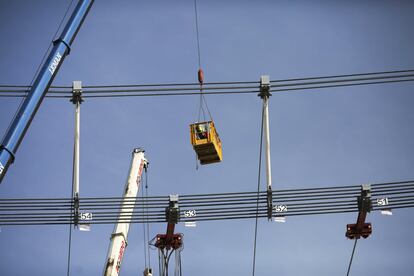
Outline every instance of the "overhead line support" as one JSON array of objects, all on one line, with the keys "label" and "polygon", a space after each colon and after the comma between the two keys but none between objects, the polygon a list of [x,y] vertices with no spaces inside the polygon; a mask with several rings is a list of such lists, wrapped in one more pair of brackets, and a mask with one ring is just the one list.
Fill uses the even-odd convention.
[{"label": "overhead line support", "polygon": [[75,120],[74,141],[73,164],[72,189],[72,193],[74,208],[73,214],[74,216],[74,226],[77,227],[79,220],[79,171],[80,149],[80,105],[83,101],[82,96],[82,81],[73,81],[72,92],[72,97],[70,101],[75,105]]},{"label": "overhead line support", "polygon": [[265,140],[265,147],[266,169],[267,193],[267,212],[268,220],[272,220],[272,212],[273,208],[272,199],[272,184],[271,167],[270,144],[269,118],[268,101],[270,96],[272,95],[270,91],[271,86],[270,82],[270,78],[267,74],[260,77],[260,92],[258,95],[263,101],[263,124],[265,135],[264,134]]},{"label": "overhead line support", "polygon": [[367,184],[361,186],[361,195],[357,197],[358,207],[359,214],[358,212],[357,222],[354,224],[347,224],[346,237],[350,239],[359,239],[360,237],[367,238],[371,235],[372,231],[372,227],[371,223],[367,223],[365,222],[368,211],[369,213],[372,209],[371,196],[371,186]]},{"label": "overhead line support", "polygon": [[176,253],[176,270],[181,271],[180,253],[182,249],[183,241],[183,235],[180,233],[174,233],[175,229],[175,225],[180,221],[180,210],[178,202],[180,197],[177,195],[170,195],[169,202],[169,206],[165,210],[167,226],[166,234],[156,234],[154,246],[159,249],[158,250],[160,258],[159,260],[160,272],[160,276],[167,276],[170,257],[173,251],[177,252]]}]

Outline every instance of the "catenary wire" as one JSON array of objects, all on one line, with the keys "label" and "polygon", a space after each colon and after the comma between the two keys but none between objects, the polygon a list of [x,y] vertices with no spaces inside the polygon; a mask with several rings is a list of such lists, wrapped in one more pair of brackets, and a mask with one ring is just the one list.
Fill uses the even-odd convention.
[{"label": "catenary wire", "polygon": [[[279,191],[275,194],[284,193],[288,195],[281,202],[279,198],[274,198],[274,204],[287,204],[288,208],[287,212],[277,215],[289,216],[312,215],[354,212],[358,210],[356,202],[357,193],[346,193],[350,190],[353,191],[360,186],[352,186],[345,188],[341,187],[311,188]],[[183,199],[190,199],[182,206],[181,216],[187,208],[195,208],[198,218],[182,218],[182,221],[213,220],[252,218],[260,217],[266,213],[266,194],[260,191],[259,211],[257,215],[257,203],[254,196],[249,199],[244,198],[256,192],[243,192],[239,193],[231,193],[192,195],[183,195]],[[33,224],[37,225],[48,224],[72,224],[73,217],[71,205],[71,199],[50,199],[49,204],[47,199],[0,199],[0,225],[24,225]],[[412,208],[414,204],[414,183],[410,181],[385,184],[372,184],[372,193],[373,211],[378,211],[390,208]],[[109,205],[107,201],[113,201],[113,198],[87,198],[91,201],[97,203],[101,200],[101,204],[83,205],[81,200],[81,210],[86,210],[94,213],[95,221],[90,222],[100,224],[117,222],[119,216],[123,222],[125,217],[130,216],[131,212],[119,212],[121,204]],[[130,205],[152,208],[147,211],[143,209],[133,211],[131,222],[136,223],[143,223],[147,218],[150,223],[165,222],[165,215],[164,210],[168,203],[167,197],[153,197],[157,199],[164,198],[164,202],[160,201],[154,205]],[[375,202],[386,197],[388,201],[387,206],[380,206]],[[342,196],[338,191],[344,192]],[[211,203],[207,202],[210,197]],[[386,195],[382,193],[385,189]],[[305,194],[311,192],[314,194]],[[33,205],[30,203],[39,203]]]},{"label": "catenary wire", "polygon": [[[272,91],[277,92],[311,89],[360,85],[376,84],[413,81],[412,74],[399,74],[401,75],[380,76],[361,78],[325,80],[313,82],[285,83],[274,85]],[[140,93],[138,94],[131,94],[130,96],[145,96],[151,95],[155,96],[178,95],[197,95],[201,92],[191,93],[152,93],[155,92],[190,91],[196,91],[200,89],[194,83],[194,87],[163,87],[159,85],[157,86],[162,88],[140,89],[131,89],[89,90],[84,87],[84,92],[85,96],[90,97],[117,96],[122,97],[129,96],[128,94],[118,94],[121,93]],[[237,91],[246,89],[259,88],[256,86],[239,86],[229,85],[231,86],[206,87],[203,89],[213,91],[213,93],[207,91],[202,93],[211,94],[254,93],[258,93],[258,90],[250,91]],[[3,92],[1,96],[23,96],[27,94],[27,89],[20,90],[0,89],[0,92]],[[65,91],[53,90],[53,88],[48,93],[47,97],[62,97],[65,93],[69,95],[71,91]],[[405,71],[394,71],[397,72],[412,72],[412,70],[407,70]],[[314,78],[302,78],[302,80],[316,79]],[[89,95],[98,93],[106,95]],[[380,73],[372,73],[369,75],[377,75]],[[10,88],[13,86],[5,86],[2,88]],[[369,74],[354,74],[360,76]],[[283,82],[282,80],[273,82],[277,83]],[[130,86],[115,86],[118,87],[132,87]],[[227,92],[220,90],[233,90]],[[324,79],[322,77],[318,79]]]},{"label": "catenary wire", "polygon": [[[353,74],[332,75],[328,76],[309,77],[301,78],[292,78],[276,80],[270,81],[274,83],[283,82],[301,81],[312,80],[325,79],[336,78],[342,78],[363,76],[378,75],[394,74],[401,73],[413,73],[414,70],[399,70],[376,72],[372,72]],[[137,84],[115,85],[86,85],[82,88],[111,88],[134,87],[147,87],[170,86],[194,86],[199,84],[197,83],[164,83],[160,84]],[[205,82],[204,85],[218,85],[241,84],[259,84],[259,81],[234,81],[232,82]],[[7,88],[26,88],[25,92],[26,91],[30,90],[31,86],[21,85],[9,85],[1,84],[0,88],[6,87]],[[71,89],[71,86],[51,86],[52,90],[54,88]]]}]

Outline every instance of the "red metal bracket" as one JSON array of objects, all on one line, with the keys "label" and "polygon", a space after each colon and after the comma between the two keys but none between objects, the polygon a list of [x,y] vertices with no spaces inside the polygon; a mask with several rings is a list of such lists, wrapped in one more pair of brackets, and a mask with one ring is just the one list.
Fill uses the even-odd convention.
[{"label": "red metal bracket", "polygon": [[167,227],[166,234],[157,234],[155,240],[155,247],[162,249],[166,249],[168,250],[173,249],[175,250],[181,248],[182,245],[183,235],[179,233],[174,235],[175,226],[178,222],[180,218],[180,210],[178,206],[178,195],[170,195],[169,205],[166,209],[166,215]]},{"label": "red metal bracket", "polygon": [[182,239],[183,237],[181,233],[177,233],[179,234],[166,235],[168,234],[158,234],[156,235],[155,246],[156,247],[160,249],[166,249],[168,250],[173,249],[175,250],[181,248],[181,247],[183,243]]},{"label": "red metal bracket", "polygon": [[368,238],[372,232],[372,227],[371,223],[365,223],[367,213],[371,211],[372,207],[371,200],[371,189],[370,185],[362,185],[361,190],[361,196],[358,196],[357,200],[358,202],[358,209],[359,211],[357,221],[355,224],[347,224],[346,237],[350,239]]}]

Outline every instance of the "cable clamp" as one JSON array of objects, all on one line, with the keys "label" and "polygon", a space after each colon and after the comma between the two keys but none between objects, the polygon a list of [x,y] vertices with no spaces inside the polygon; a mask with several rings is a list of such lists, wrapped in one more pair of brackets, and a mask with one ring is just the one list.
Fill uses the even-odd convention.
[{"label": "cable clamp", "polygon": [[260,77],[260,93],[257,95],[263,99],[264,98],[268,98],[272,95],[270,92],[271,83],[270,85],[270,79],[269,75],[264,75]]},{"label": "cable clamp", "polygon": [[170,206],[166,207],[166,221],[169,223],[173,224],[177,224],[180,219],[180,211],[178,203],[179,199],[179,196],[177,195],[170,195],[169,198],[169,205]]},{"label": "cable clamp", "polygon": [[84,101],[82,97],[82,82],[80,81],[73,81],[72,92],[72,97],[70,101],[74,104],[79,104],[83,102]]}]

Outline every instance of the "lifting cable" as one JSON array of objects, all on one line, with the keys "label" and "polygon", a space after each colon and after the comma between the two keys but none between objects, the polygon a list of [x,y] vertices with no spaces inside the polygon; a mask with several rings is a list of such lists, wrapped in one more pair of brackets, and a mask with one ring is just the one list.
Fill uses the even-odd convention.
[{"label": "lifting cable", "polygon": [[[148,172],[146,167],[144,172],[145,176],[145,184],[144,188],[142,188],[142,201],[143,205],[142,205],[144,217],[143,229],[144,243],[143,241],[144,246],[144,250],[145,268],[151,268],[151,260],[149,248],[150,248],[149,241],[149,223],[148,202]],[[144,189],[145,187],[145,197],[144,194]]]},{"label": "lifting cable", "polygon": [[261,124],[260,136],[259,151],[258,172],[257,193],[256,210],[255,227],[254,236],[253,257],[252,272],[252,276],[256,275],[255,274],[256,255],[257,235],[258,222],[259,214],[259,197],[260,193],[261,173],[262,153],[263,138],[263,134],[264,114],[264,109],[262,109]]},{"label": "lifting cable", "polygon": [[[144,256],[144,260],[145,268],[147,268],[147,247],[146,249],[147,243],[147,235],[146,228],[148,221],[146,216],[145,218],[145,222],[142,224],[143,228],[143,242]],[[141,191],[143,202],[145,202],[145,198],[146,198],[144,195],[144,188],[142,188]],[[144,215],[145,213],[146,207],[144,205],[143,210]]]},{"label": "lifting cable", "polygon": [[201,54],[200,47],[199,30],[198,17],[197,0],[194,0],[195,23],[196,33],[197,50],[198,62],[198,68],[199,66],[197,77],[198,77],[199,87],[200,93],[198,114],[197,118],[197,122],[200,122],[201,118],[201,112],[203,116],[203,121],[206,121],[206,116],[204,108],[204,106],[207,111],[211,121],[213,120],[205,98],[203,93],[204,77],[204,73],[202,69],[201,62]]}]

